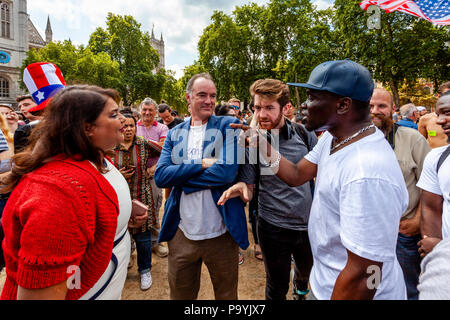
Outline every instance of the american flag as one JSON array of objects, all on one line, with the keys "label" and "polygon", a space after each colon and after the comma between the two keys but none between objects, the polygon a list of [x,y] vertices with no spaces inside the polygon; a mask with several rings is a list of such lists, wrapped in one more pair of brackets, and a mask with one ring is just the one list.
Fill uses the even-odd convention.
[{"label": "american flag", "polygon": [[372,5],[376,5],[383,9],[388,13],[395,11],[398,11],[420,17],[438,25],[450,25],[450,0],[418,0],[414,1],[406,0],[365,0],[360,3],[361,8],[365,10]]}]

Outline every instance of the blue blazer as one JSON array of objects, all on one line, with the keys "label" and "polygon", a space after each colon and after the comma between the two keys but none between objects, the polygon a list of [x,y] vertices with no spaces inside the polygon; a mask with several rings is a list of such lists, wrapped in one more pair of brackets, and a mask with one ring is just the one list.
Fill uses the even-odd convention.
[{"label": "blue blazer", "polygon": [[182,192],[188,194],[210,188],[212,196],[228,230],[235,241],[244,251],[249,245],[246,219],[243,202],[239,197],[228,200],[224,206],[218,206],[217,202],[225,190],[235,183],[239,166],[245,154],[243,148],[238,145],[238,139],[240,131],[229,128],[231,123],[239,123],[238,119],[226,116],[222,117],[211,116],[207,124],[205,138],[203,144],[203,158],[218,158],[217,162],[207,170],[202,170],[201,160],[187,160],[187,148],[188,136],[190,128],[191,118],[171,129],[166,138],[154,176],[156,185],[161,188],[173,188],[169,197],[166,201],[164,208],[164,215],[158,242],[169,241],[175,236],[180,220],[180,201]]}]

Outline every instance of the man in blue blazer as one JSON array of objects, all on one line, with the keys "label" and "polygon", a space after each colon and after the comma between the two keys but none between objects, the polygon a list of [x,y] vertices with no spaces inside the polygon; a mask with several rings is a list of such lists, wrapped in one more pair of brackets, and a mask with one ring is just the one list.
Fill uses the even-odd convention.
[{"label": "man in blue blazer", "polygon": [[239,130],[231,129],[229,125],[233,123],[239,124],[239,120],[232,117],[216,117],[212,115],[216,101],[216,87],[210,74],[198,74],[191,78],[186,87],[186,98],[190,106],[191,118],[169,131],[155,173],[155,182],[161,188],[173,188],[171,193],[165,204],[165,210],[159,240],[161,242],[167,241],[169,249],[168,266],[168,275],[171,299],[193,300],[197,298],[199,288],[202,262],[207,266],[213,284],[216,300],[237,299],[238,275],[238,246],[244,250],[249,246],[244,204],[240,198],[234,198],[221,207],[217,203],[222,193],[235,182],[239,166],[244,158],[244,151],[238,145]]}]

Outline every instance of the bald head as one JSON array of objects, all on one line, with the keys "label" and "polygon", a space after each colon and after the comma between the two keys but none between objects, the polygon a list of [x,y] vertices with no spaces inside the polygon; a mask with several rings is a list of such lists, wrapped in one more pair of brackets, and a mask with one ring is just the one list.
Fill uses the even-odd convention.
[{"label": "bald head", "polygon": [[393,97],[391,93],[387,90],[381,87],[377,88],[375,88],[372,96],[373,99],[374,94],[377,98],[381,98],[385,102],[393,109]]},{"label": "bald head", "polygon": [[370,109],[371,117],[373,122],[380,130],[387,131],[391,130],[392,124],[393,102],[392,95],[388,91],[383,88],[375,88],[372,96],[370,102]]},{"label": "bald head", "polygon": [[392,116],[393,108],[393,100],[391,95],[388,91],[383,88],[375,88],[372,96],[370,102],[370,110],[372,114],[379,115],[383,115],[384,117],[388,117]]}]

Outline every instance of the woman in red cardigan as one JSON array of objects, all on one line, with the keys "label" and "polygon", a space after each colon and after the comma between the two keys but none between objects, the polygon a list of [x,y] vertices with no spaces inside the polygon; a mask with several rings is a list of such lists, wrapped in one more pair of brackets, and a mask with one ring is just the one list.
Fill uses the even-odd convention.
[{"label": "woman in red cardigan", "polygon": [[[114,90],[88,86],[75,86],[64,89],[53,98],[46,109],[44,119],[32,134],[30,144],[26,150],[13,158],[13,169],[7,180],[7,190],[13,190],[5,208],[2,220],[5,236],[3,244],[7,277],[0,299],[120,299],[125,280],[130,250],[130,238],[127,231],[130,220],[132,205],[127,183],[118,170],[105,157],[105,152],[114,148],[123,137],[122,131],[123,125],[118,116],[118,93]],[[146,221],[145,216],[132,220],[138,224]]]}]

